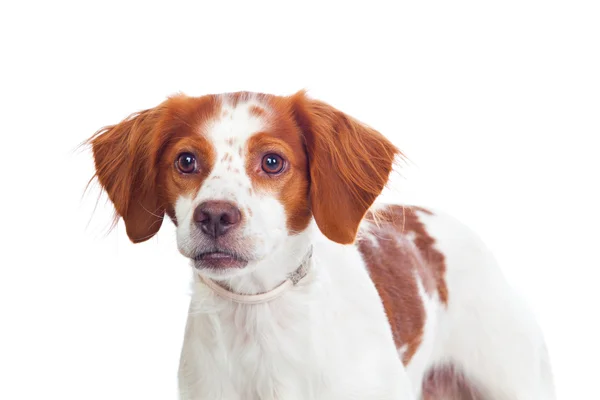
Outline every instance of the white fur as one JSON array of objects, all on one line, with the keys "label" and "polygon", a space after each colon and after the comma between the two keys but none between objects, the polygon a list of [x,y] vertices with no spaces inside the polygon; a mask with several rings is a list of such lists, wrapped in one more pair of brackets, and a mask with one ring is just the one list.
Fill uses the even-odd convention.
[{"label": "white fur", "polygon": [[436,335],[439,329],[437,316],[441,312],[442,306],[436,291],[433,295],[427,294],[422,284],[421,279],[417,273],[415,273],[415,278],[417,282],[420,296],[425,308],[426,316],[424,332],[421,343],[417,351],[411,359],[407,367],[407,372],[415,392],[417,398],[421,391],[422,383],[424,376],[432,366],[432,353],[438,339]]},{"label": "white fur", "polygon": [[[433,366],[449,361],[456,364],[494,400],[554,400],[552,380],[542,337],[530,314],[503,278],[492,256],[472,233],[445,215],[420,215],[429,234],[435,238],[437,247],[446,257],[449,304],[444,306],[436,296],[427,294],[419,281],[419,293],[427,314],[424,336],[420,347],[406,367],[401,363],[401,349],[396,349],[382,304],[357,247],[340,245],[325,238],[313,221],[305,231],[292,235],[287,232],[284,208],[275,198],[259,193],[249,193],[250,180],[244,170],[244,144],[249,137],[264,127],[262,122],[247,111],[252,101],[227,108],[228,113],[209,124],[207,129],[217,153],[217,164],[195,198],[179,198],[175,208],[178,224],[177,237],[180,251],[188,256],[193,250],[195,234],[191,217],[194,207],[206,200],[225,200],[235,202],[242,209],[253,209],[252,217],[245,220],[243,236],[252,260],[248,268],[229,275],[211,277],[226,282],[234,291],[257,292],[272,289],[297,267],[311,244],[314,249],[310,272],[301,283],[270,303],[253,305],[237,304],[218,297],[195,277],[179,371],[180,399],[281,400],[419,399],[423,375]],[[232,155],[231,169],[219,161],[226,152]]]},{"label": "white fur", "polygon": [[390,329],[377,293],[355,247],[338,245],[322,238],[313,224],[304,235],[314,238],[314,254],[310,273],[300,284],[270,303],[255,305],[243,305],[228,302],[218,297],[199,282],[195,283],[182,354],[180,374],[180,387],[183,399],[337,399],[410,399],[408,380],[396,353]]},{"label": "white fur", "polygon": [[419,216],[431,236],[435,238],[437,248],[445,255],[447,268],[446,277],[449,295],[449,307],[441,309],[437,316],[438,328],[435,333],[435,347],[430,359],[431,365],[452,361],[462,368],[468,377],[478,384],[490,399],[499,400],[543,400],[555,398],[551,370],[543,338],[539,328],[524,302],[505,280],[492,254],[473,232],[457,221],[446,215],[437,212],[432,216],[421,212]]}]

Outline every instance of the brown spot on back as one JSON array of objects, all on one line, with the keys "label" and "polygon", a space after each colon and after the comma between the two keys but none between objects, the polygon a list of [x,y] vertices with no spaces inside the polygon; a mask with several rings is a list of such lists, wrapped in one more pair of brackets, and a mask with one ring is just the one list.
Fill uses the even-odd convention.
[{"label": "brown spot on back", "polygon": [[428,235],[423,224],[419,220],[416,211],[431,213],[424,209],[391,205],[376,211],[367,213],[364,224],[359,235],[358,246],[365,260],[371,277],[378,291],[393,332],[395,342],[398,349],[406,345],[406,350],[403,356],[403,361],[406,365],[416,352],[421,342],[425,323],[425,311],[419,292],[416,276],[419,277],[425,291],[430,294],[437,291],[441,302],[446,303],[448,295],[444,278],[445,270],[444,256],[434,247],[434,239]]}]

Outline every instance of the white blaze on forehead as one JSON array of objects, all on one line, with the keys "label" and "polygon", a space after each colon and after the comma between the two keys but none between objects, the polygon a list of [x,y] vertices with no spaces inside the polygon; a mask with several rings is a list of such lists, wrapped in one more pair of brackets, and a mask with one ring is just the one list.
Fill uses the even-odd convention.
[{"label": "white blaze on forehead", "polygon": [[233,138],[236,143],[242,144],[252,135],[266,128],[265,123],[261,117],[251,113],[251,107],[265,108],[266,107],[257,100],[252,98],[246,101],[240,101],[234,106],[227,101],[227,97],[223,95],[221,111],[218,114],[208,125],[206,131],[209,138],[214,141],[215,145],[225,142],[229,139]]},{"label": "white blaze on forehead", "polygon": [[251,112],[252,107],[265,108],[258,100],[251,98],[245,101],[240,100],[235,106],[228,102],[228,98],[223,95],[221,109],[217,116],[206,125],[204,133],[213,145],[216,154],[214,166],[198,195],[197,201],[220,199],[235,202],[241,202],[251,187],[251,181],[245,170],[245,159],[246,145],[249,138],[259,132],[263,131],[266,127],[265,120]]}]

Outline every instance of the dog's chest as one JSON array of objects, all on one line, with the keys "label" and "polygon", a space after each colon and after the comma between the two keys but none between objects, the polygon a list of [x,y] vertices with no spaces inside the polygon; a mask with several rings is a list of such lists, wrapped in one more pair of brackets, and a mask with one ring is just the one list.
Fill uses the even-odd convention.
[{"label": "dog's chest", "polygon": [[[188,324],[182,357],[189,359],[184,373],[193,375],[195,379],[188,379],[186,385],[193,384],[188,390],[196,395],[200,394],[206,398],[255,399],[312,399],[316,393],[322,391],[321,384],[327,380],[322,371],[331,371],[331,360],[335,359],[324,344],[327,340],[323,333],[313,329],[321,324],[312,320],[310,324],[307,320],[315,317],[308,306],[303,307],[283,301],[265,304],[253,305],[230,304],[214,313],[198,314],[191,318]],[[195,336],[192,341],[187,335]]]}]

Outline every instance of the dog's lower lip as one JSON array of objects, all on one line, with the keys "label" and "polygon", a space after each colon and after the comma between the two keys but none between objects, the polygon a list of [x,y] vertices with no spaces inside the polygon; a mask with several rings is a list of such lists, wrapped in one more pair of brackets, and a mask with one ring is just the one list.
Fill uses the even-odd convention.
[{"label": "dog's lower lip", "polygon": [[201,254],[195,257],[195,263],[197,268],[211,268],[215,269],[232,268],[242,268],[247,264],[247,260],[245,260],[233,254],[225,252],[216,251],[214,252],[209,252]]},{"label": "dog's lower lip", "polygon": [[232,253],[227,252],[223,251],[210,251],[208,252],[202,253],[196,256],[194,260],[213,259],[228,258],[241,259],[240,257]]},{"label": "dog's lower lip", "polygon": [[236,258],[231,255],[226,253],[215,252],[213,253],[207,253],[200,256],[199,259],[211,259],[230,258]]}]

